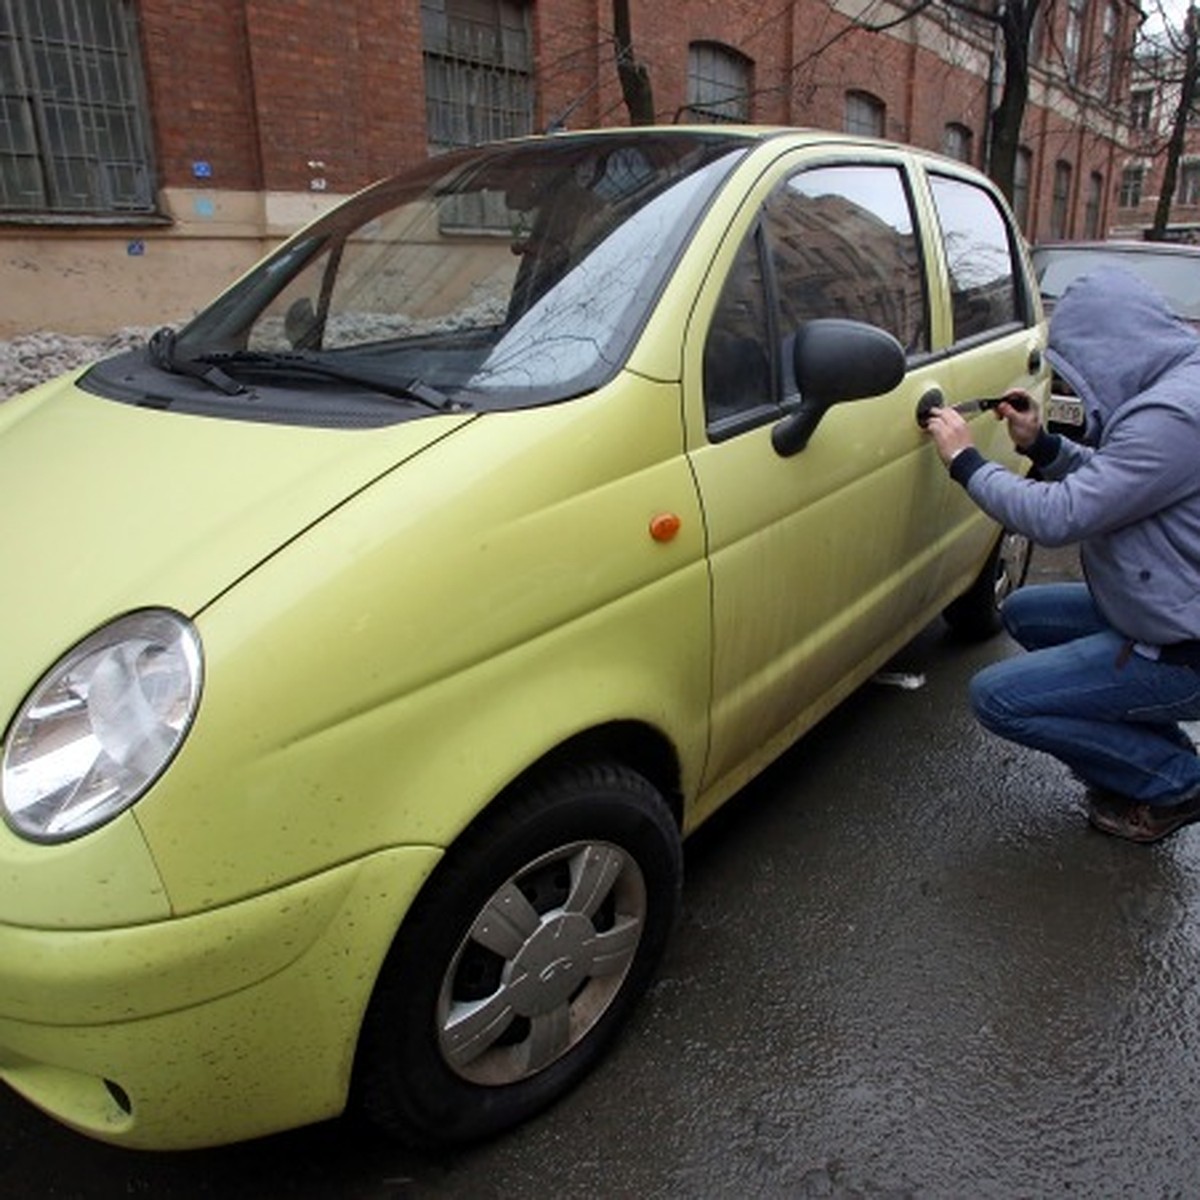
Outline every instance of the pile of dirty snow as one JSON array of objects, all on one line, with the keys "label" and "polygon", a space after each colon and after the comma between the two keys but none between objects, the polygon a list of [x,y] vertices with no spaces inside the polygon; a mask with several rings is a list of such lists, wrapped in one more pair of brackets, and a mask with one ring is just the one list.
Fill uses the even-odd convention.
[{"label": "pile of dirty snow", "polygon": [[145,344],[151,331],[144,328],[126,328],[106,336],[69,335],[52,332],[38,332],[21,335],[7,341],[0,341],[0,401],[67,371],[105,357]]}]

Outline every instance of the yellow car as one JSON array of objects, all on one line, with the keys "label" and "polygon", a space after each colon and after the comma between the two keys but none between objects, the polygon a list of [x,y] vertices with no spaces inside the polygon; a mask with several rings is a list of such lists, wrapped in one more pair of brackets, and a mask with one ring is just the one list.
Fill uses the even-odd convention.
[{"label": "yellow car", "polygon": [[[915,418],[919,404],[995,397],[1018,385],[1045,396],[1044,323],[1018,230],[993,186],[965,166],[898,146],[814,131],[682,127],[565,134],[458,152],[371,187],[297,234],[181,329],[0,405],[0,812],[0,1078],[60,1121],[107,1142],[153,1148],[208,1146],[318,1121],[356,1104],[382,1128],[413,1143],[448,1145],[492,1134],[544,1108],[598,1060],[649,981],[677,913],[683,838],[941,612],[965,634],[993,631],[998,597],[1021,581],[1029,546],[989,524],[951,481]],[[973,425],[984,453],[1014,463],[1003,424],[984,414]]]}]

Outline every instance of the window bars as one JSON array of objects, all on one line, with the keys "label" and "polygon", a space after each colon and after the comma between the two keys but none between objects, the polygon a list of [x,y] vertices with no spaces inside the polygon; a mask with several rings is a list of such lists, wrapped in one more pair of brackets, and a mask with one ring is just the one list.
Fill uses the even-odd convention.
[{"label": "window bars", "polygon": [[0,0],[0,213],[110,215],[154,212],[154,178],[134,7],[128,0]]}]

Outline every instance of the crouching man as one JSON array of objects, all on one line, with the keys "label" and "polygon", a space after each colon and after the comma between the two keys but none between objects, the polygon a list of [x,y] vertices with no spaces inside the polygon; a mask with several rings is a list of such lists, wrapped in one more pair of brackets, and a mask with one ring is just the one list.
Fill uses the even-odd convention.
[{"label": "crouching man", "polygon": [[983,726],[1010,741],[1045,751],[1065,763],[1086,786],[1089,818],[1096,829],[1141,843],[1155,842],[1200,817],[1200,757],[1179,722],[1200,719],[1200,337],[1171,314],[1159,295],[1124,271],[1103,269],[1075,281],[1062,296],[1052,317],[1047,358],[1084,405],[1087,421],[1081,445],[1045,431],[1034,406],[999,405],[1014,445],[1037,465],[1036,478],[1025,479],[988,460],[974,447],[967,422],[952,408],[933,409],[926,427],[950,473],[981,509],[1005,527],[1046,546],[1079,544],[1085,582],[1028,587],[1011,595],[1002,610],[1005,627],[1029,653],[988,666],[971,681],[971,703]]}]

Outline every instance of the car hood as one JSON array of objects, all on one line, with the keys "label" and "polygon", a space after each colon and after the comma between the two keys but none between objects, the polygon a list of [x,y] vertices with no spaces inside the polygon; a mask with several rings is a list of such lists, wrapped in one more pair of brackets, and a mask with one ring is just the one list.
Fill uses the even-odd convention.
[{"label": "car hood", "polygon": [[154,604],[194,615],[262,561],[359,490],[472,419],[471,415],[441,415],[370,430],[317,429],[180,415],[105,400],[75,388],[72,375],[0,404],[0,551],[4,581],[0,595],[0,730],[36,679],[77,640],[119,613]]}]

